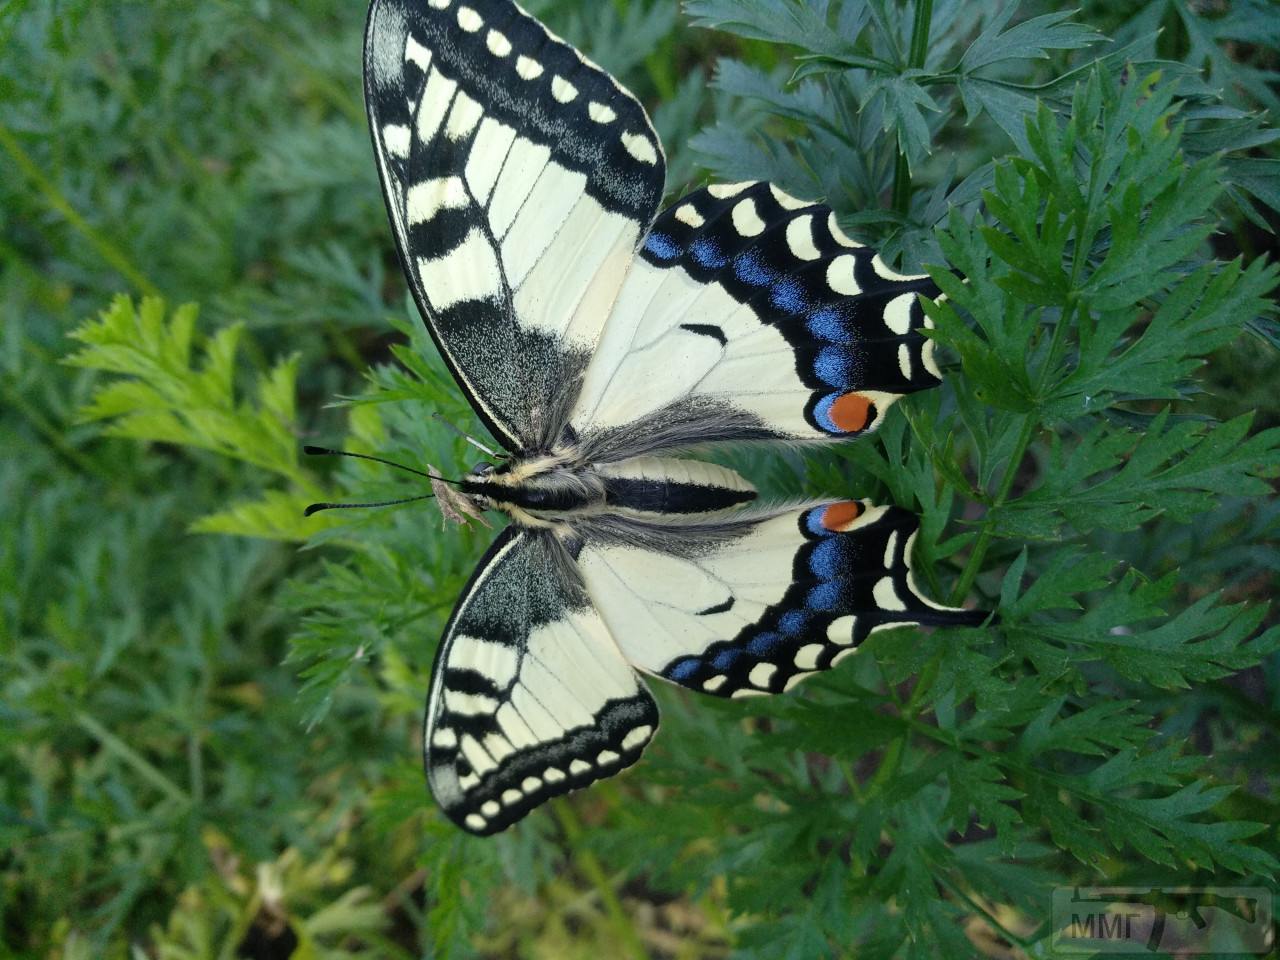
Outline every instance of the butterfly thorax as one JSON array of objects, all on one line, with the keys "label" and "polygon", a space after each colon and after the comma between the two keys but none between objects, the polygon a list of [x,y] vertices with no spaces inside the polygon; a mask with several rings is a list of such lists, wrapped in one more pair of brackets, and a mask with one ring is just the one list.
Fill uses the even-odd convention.
[{"label": "butterfly thorax", "polygon": [[602,512],[607,506],[607,491],[603,478],[588,465],[580,463],[569,452],[514,457],[497,466],[487,463],[478,464],[461,483],[460,490],[479,509],[494,509],[505,513],[517,524],[528,527],[555,527],[573,518]]},{"label": "butterfly thorax", "polygon": [[515,523],[527,527],[563,529],[572,521],[606,513],[655,521],[672,520],[688,521],[701,516],[721,515],[755,499],[756,491],[746,480],[725,467],[683,459],[647,456],[596,464],[585,462],[571,449],[554,453],[512,458],[497,466],[481,463],[462,482],[460,491],[479,510],[495,509],[507,514]]}]

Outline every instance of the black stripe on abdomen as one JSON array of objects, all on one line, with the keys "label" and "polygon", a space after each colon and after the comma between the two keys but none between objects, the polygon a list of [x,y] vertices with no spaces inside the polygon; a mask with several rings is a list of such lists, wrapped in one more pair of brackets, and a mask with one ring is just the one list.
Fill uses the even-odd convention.
[{"label": "black stripe on abdomen", "polygon": [[730,508],[754,500],[757,494],[751,490],[737,490],[711,485],[675,482],[665,480],[610,477],[605,479],[606,503],[610,506],[652,513],[687,514],[711,512]]}]

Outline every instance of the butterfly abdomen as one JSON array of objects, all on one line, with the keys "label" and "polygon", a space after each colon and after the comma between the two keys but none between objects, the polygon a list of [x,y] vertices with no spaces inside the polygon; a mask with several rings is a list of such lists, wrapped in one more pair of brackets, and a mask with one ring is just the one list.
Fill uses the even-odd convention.
[{"label": "butterfly abdomen", "polygon": [[659,519],[665,516],[686,519],[729,511],[756,499],[756,491],[745,479],[727,468],[691,460],[656,457],[638,457],[616,463],[601,465],[595,468],[603,481],[607,507],[618,514]]}]

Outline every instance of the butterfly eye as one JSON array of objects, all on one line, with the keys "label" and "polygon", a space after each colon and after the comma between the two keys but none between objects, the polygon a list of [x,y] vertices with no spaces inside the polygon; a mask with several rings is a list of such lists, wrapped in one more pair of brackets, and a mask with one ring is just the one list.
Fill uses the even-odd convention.
[{"label": "butterfly eye", "polygon": [[475,476],[483,476],[491,473],[494,469],[493,463],[485,462],[479,462],[470,470],[470,475]]}]

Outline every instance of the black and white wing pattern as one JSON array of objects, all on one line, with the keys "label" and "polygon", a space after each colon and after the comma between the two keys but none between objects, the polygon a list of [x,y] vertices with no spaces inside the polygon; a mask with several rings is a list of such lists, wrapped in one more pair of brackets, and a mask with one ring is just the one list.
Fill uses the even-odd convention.
[{"label": "black and white wing pattern", "polygon": [[847,500],[776,510],[735,520],[656,525],[608,522],[593,532],[590,527],[577,559],[589,593],[625,658],[645,672],[702,692],[732,697],[783,692],[813,673],[833,667],[875,631],[900,624],[977,625],[986,614],[940,606],[921,596],[913,581],[909,562],[919,519],[903,509]]},{"label": "black and white wing pattern", "polygon": [[451,819],[469,832],[486,835],[502,830],[548,799],[614,774],[635,762],[658,726],[657,707],[635,671],[627,664],[577,577],[572,560],[552,535],[508,527],[485,555],[454,610],[436,659],[425,724],[425,762],[433,795]]},{"label": "black and white wing pattern", "polygon": [[918,332],[929,325],[918,298],[938,294],[929,277],[898,275],[873,251],[845,237],[828,206],[797,200],[767,182],[714,185],[694,192],[663,212],[650,229],[606,323],[571,416],[571,425],[597,458],[610,459],[653,448],[643,439],[657,435],[684,446],[721,440],[779,439],[789,441],[844,439],[875,428],[887,407],[902,395],[939,384],[932,343]]},{"label": "black and white wing pattern", "polygon": [[577,383],[641,240],[661,201],[666,168],[659,141],[642,107],[610,77],[508,0],[373,0],[365,40],[366,97],[375,152],[396,242],[411,289],[439,349],[483,421],[508,450],[540,448],[557,440],[567,414],[566,386]]}]

